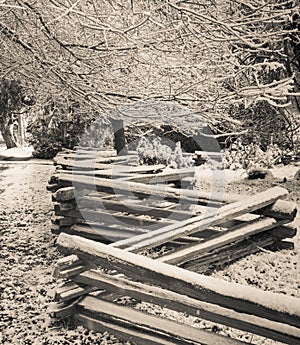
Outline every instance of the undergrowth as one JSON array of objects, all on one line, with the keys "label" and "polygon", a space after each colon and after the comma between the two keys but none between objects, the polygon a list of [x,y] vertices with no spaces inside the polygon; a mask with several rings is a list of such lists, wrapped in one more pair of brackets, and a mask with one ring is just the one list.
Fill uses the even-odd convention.
[{"label": "undergrowth", "polygon": [[137,148],[138,156],[140,164],[152,165],[157,164],[164,164],[172,168],[182,168],[189,167],[194,165],[194,161],[190,155],[185,155],[181,147],[181,143],[177,142],[173,151],[170,146],[161,144],[161,140],[158,136],[152,140],[145,137],[142,137],[139,142]]}]

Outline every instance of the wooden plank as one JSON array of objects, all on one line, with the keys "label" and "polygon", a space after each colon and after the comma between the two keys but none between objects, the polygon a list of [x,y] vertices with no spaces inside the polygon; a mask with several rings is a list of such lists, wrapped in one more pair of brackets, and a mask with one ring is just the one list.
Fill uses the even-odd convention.
[{"label": "wooden plank", "polygon": [[75,231],[79,233],[89,231],[87,228],[91,228],[91,233],[102,235],[105,237],[107,237],[111,235],[113,237],[130,237],[149,232],[151,230],[144,228],[138,228],[130,226],[123,226],[120,230],[119,224],[99,225],[101,224],[91,222],[89,223],[80,223],[72,226],[70,230],[71,231]]},{"label": "wooden plank", "polygon": [[161,164],[151,165],[136,165],[138,166],[126,165],[114,164],[109,167],[108,164],[106,169],[101,171],[95,170],[81,171],[77,171],[74,173],[83,174],[89,174],[94,175],[101,174],[99,175],[100,177],[102,173],[106,174],[106,176],[110,175],[119,174],[123,176],[134,174],[138,174],[157,173],[165,168],[165,165]]},{"label": "wooden plank", "polygon": [[141,233],[140,231],[136,232],[133,230],[124,229],[124,227],[121,231],[118,227],[110,228],[106,227],[102,227],[97,224],[77,224],[72,226],[68,233],[71,234],[81,236],[85,238],[106,243],[111,243],[123,239],[135,236]]},{"label": "wooden plank", "polygon": [[180,220],[190,218],[193,214],[193,212],[179,209],[180,205],[173,203],[171,207],[167,208],[163,208],[153,205],[149,204],[149,200],[132,200],[127,198],[126,200],[121,200],[125,198],[120,195],[119,200],[104,200],[97,197],[87,196],[77,198],[77,203],[82,207],[96,208],[97,207],[132,214],[146,215],[151,217],[164,218]]},{"label": "wooden plank", "polygon": [[195,173],[195,167],[191,167],[189,168],[173,169],[169,171],[155,174],[140,175],[134,176],[124,177],[123,180],[124,180],[141,183],[146,183],[153,184],[162,183],[181,180],[182,178],[189,177],[193,177]]},{"label": "wooden plank", "polygon": [[129,280],[124,277],[113,276],[90,270],[82,273],[77,276],[73,277],[75,281],[110,291],[120,292],[125,296],[129,296],[138,301],[143,301],[164,307],[179,312],[187,313],[190,315],[238,329],[248,332],[253,333],[279,341],[289,343],[295,344],[297,339],[300,338],[300,330],[284,324],[263,319],[258,317],[236,312],[232,310],[220,307],[216,305],[204,302],[190,298],[180,293],[176,293],[171,291],[162,289],[156,286],[143,284]]},{"label": "wooden plank", "polygon": [[61,258],[57,260],[56,265],[61,268],[66,268],[70,266],[70,265],[77,264],[81,264],[82,262],[82,260],[77,257],[79,256],[72,254],[74,255],[71,255]]},{"label": "wooden plank", "polygon": [[97,148],[92,148],[88,149],[81,147],[75,147],[75,150],[69,150],[64,149],[55,156],[57,157],[66,156],[67,158],[70,154],[71,156],[75,154],[81,157],[81,156],[86,157],[84,156],[89,156],[93,157],[96,155],[102,157],[113,157],[117,155],[116,150],[104,150]]},{"label": "wooden plank", "polygon": [[93,160],[81,160],[77,161],[65,159],[60,158],[57,162],[57,165],[61,165],[65,169],[67,168],[71,170],[93,170],[91,171],[100,170],[105,170],[109,169],[114,170],[121,172],[121,171],[144,172],[158,171],[164,169],[165,165],[161,164],[148,166],[134,166],[118,164],[112,164],[98,163]]},{"label": "wooden plank", "polygon": [[254,315],[274,321],[286,323],[292,326],[300,327],[300,306],[297,298],[258,290],[252,287],[242,285],[228,282],[188,271],[178,267],[174,266],[116,248],[96,242],[78,237],[65,234],[60,234],[57,241],[58,246],[63,250],[77,255],[85,261],[110,269],[114,269],[134,279],[143,283],[159,285],[174,292],[179,292],[188,296],[205,302],[218,304],[219,306],[232,309],[236,311]]},{"label": "wooden plank", "polygon": [[[258,218],[263,215],[274,218],[280,220],[292,221],[295,219],[297,212],[297,205],[296,203],[284,200],[278,200],[273,204],[265,207],[265,208],[254,211],[254,214],[250,213],[242,215],[224,223],[220,224],[221,226],[229,228],[246,222],[250,222]],[[192,207],[195,211],[202,210],[201,205],[200,209],[198,204]],[[287,235],[288,238],[291,235]]]},{"label": "wooden plank", "polygon": [[249,213],[266,206],[272,204],[277,200],[284,197],[288,194],[287,190],[280,187],[275,187],[263,192],[259,193],[246,199],[230,204],[224,206],[216,210],[212,210],[206,214],[194,217],[165,227],[151,232],[152,233],[137,236],[133,238],[117,242],[113,246],[120,248],[125,248],[125,250],[135,252],[156,246],[174,239],[192,234],[197,231],[205,230],[207,228],[235,218],[243,214]]},{"label": "wooden plank", "polygon": [[72,210],[76,210],[77,208],[77,206],[75,200],[69,200],[71,201],[61,202],[53,202],[54,209],[55,215],[61,216],[62,214],[63,216],[63,212],[71,211]]},{"label": "wooden plank", "polygon": [[188,262],[180,266],[185,269],[190,270],[201,273],[206,273],[221,267],[244,257],[261,251],[261,249],[273,245],[278,242],[278,240],[263,233],[254,236],[248,239],[243,240],[236,243],[231,243],[221,248],[216,249],[204,254],[196,260]]},{"label": "wooden plank", "polygon": [[108,160],[112,161],[117,159],[117,156],[111,152],[111,154],[102,152],[100,151],[93,151],[87,152],[81,151],[74,151],[72,152],[65,152],[59,153],[54,157],[53,161],[56,162],[60,160],[60,159],[67,160],[75,160],[73,159],[80,160],[96,160],[100,162]]},{"label": "wooden plank", "polygon": [[137,331],[134,329],[128,329],[127,325],[123,326],[103,320],[97,319],[86,315],[82,313],[76,313],[73,318],[76,325],[85,327],[88,329],[102,333],[106,332],[115,336],[122,341],[126,342],[129,341],[134,343],[132,344],[155,345],[174,345],[174,342],[166,340],[152,334],[145,334],[145,332]]},{"label": "wooden plank", "polygon": [[[253,221],[258,219],[262,216],[258,214],[249,213],[242,215],[234,218],[234,219],[224,222],[218,225],[220,226],[228,229],[238,225]],[[277,202],[281,200],[276,201]]]},{"label": "wooden plank", "polygon": [[290,220],[290,221],[294,220],[297,214],[297,204],[294,202],[283,200],[279,200],[271,206],[267,206],[261,209],[256,211],[256,213],[270,217],[272,217],[278,219],[283,219]]},{"label": "wooden plank", "polygon": [[[102,151],[106,152],[114,152],[112,153],[116,155],[116,150],[112,148],[108,148],[108,146],[106,149],[102,148],[89,146],[83,145],[75,145],[74,148],[75,149],[70,151],[96,151],[94,150],[99,151],[99,149],[102,153]],[[133,150],[131,150],[127,153],[132,154],[136,154],[137,151]]]},{"label": "wooden plank", "polygon": [[156,260],[164,262],[174,265],[178,265],[183,264],[187,262],[195,260],[211,250],[222,247],[230,243],[236,242],[258,233],[274,228],[277,226],[282,225],[283,221],[279,222],[272,218],[263,218],[253,222],[238,226],[232,229],[223,232],[216,235],[212,238],[204,242],[191,245],[179,249],[172,252],[172,253],[163,255]]},{"label": "wooden plank", "polygon": [[[156,224],[167,225],[175,222],[176,221],[172,218],[165,217],[165,219],[158,219],[161,218],[157,216],[151,217],[147,213],[137,212],[133,212],[135,211],[121,213],[121,211],[113,210],[105,208],[91,209],[85,207],[81,207],[80,210],[76,209],[64,211],[56,211],[54,215],[61,217],[68,217],[72,218],[83,219],[88,222],[91,221],[102,223],[107,222],[106,217],[115,218],[133,225],[138,226],[144,226],[148,221],[147,225]],[[169,210],[169,214],[172,215],[172,214]],[[149,207],[150,211],[152,209]]]},{"label": "wooden plank", "polygon": [[64,187],[57,190],[53,196],[53,199],[57,201],[69,201],[74,199],[75,197],[75,188],[71,186],[69,187]]},{"label": "wooden plank", "polygon": [[91,162],[103,164],[110,164],[116,162],[127,162],[130,160],[137,160],[137,158],[132,155],[117,156],[103,157],[96,152],[96,154],[94,155],[85,155],[81,154],[77,155],[71,153],[66,155],[56,156],[53,160],[56,165],[63,165],[61,166],[68,165],[73,161],[77,163],[75,163],[76,165],[79,161],[80,166],[83,162],[88,162],[89,165]]},{"label": "wooden plank", "polygon": [[67,290],[56,294],[56,299],[59,301],[66,301],[71,300],[75,298],[81,297],[90,293],[91,292],[98,290],[99,289],[93,286],[89,286],[83,287],[79,285],[78,284],[76,288],[70,289]]},{"label": "wooden plank", "polygon": [[50,293],[53,299],[56,299],[56,295],[68,290],[70,290],[76,288],[78,285],[79,284],[74,281],[70,280],[64,280],[59,284],[53,289],[52,289],[51,293]]},{"label": "wooden plank", "polygon": [[[146,233],[152,230],[144,228],[131,228],[122,226],[121,230],[118,224],[112,225],[102,225],[102,226],[97,223],[80,223],[74,225],[67,230],[61,231],[69,234],[81,236],[85,238],[104,243],[108,244],[139,235],[142,233]],[[192,237],[190,236],[177,239],[171,242],[177,244],[184,244],[193,243],[206,240],[220,231],[207,230],[202,234],[198,233],[198,237]]]},{"label": "wooden plank", "polygon": [[55,193],[60,187],[56,184],[48,184],[46,187],[47,190],[53,193]]},{"label": "wooden plank", "polygon": [[[143,176],[149,173],[147,172],[149,171],[143,171],[140,173],[136,173],[134,167],[132,167],[134,169],[130,169],[128,168],[132,168],[125,165],[123,169],[114,169],[92,170],[77,170],[71,171],[73,170],[68,170],[58,169],[51,179],[51,181],[56,181],[57,183],[60,174],[77,175],[82,175],[99,177],[112,178],[126,178],[134,175],[135,176]],[[145,170],[147,169],[142,169]]]},{"label": "wooden plank", "polygon": [[[266,206],[266,207],[254,211],[255,214],[251,214],[243,215],[239,217],[236,218],[236,220],[244,222],[246,221],[250,221],[255,218],[256,215],[263,215],[274,218],[279,219],[285,219],[292,220],[296,217],[297,213],[297,204],[294,202],[283,200],[277,200],[274,204]],[[195,213],[203,211],[203,206],[201,205],[192,205],[193,210]]]},{"label": "wooden plank", "polygon": [[57,302],[50,304],[47,310],[47,313],[51,316],[60,319],[62,319],[70,317],[76,312],[77,303],[78,301],[71,303],[69,301],[67,302]]},{"label": "wooden plank", "polygon": [[110,193],[119,193],[143,195],[149,195],[156,197],[160,200],[179,200],[183,202],[195,203],[196,201],[210,204],[228,202],[238,199],[238,196],[219,193],[206,192],[198,190],[182,189],[174,188],[163,185],[151,185],[151,186],[141,183],[127,181],[123,181],[119,179],[114,180],[101,178],[93,178],[88,176],[61,174],[58,181],[59,185],[72,185],[78,188],[83,188],[87,189],[89,188]]},{"label": "wooden plank", "polygon": [[83,311],[93,317],[108,321],[114,324],[125,326],[129,329],[133,329],[143,333],[144,334],[154,334],[162,338],[173,342],[173,344],[185,344],[217,345],[224,344],[228,345],[241,344],[242,342],[228,338],[190,326],[166,319],[165,319],[136,310],[104,301],[91,296],[87,296],[78,304],[83,310]]},{"label": "wooden plank", "polygon": [[55,289],[54,295],[54,299],[59,302],[63,301],[67,301],[87,294],[94,291],[99,290],[99,288],[95,286],[88,286],[81,284],[80,285],[77,283],[73,281],[68,281],[63,284],[59,286]]},{"label": "wooden plank", "polygon": [[[121,237],[119,236],[113,237],[106,237],[102,235],[100,231],[96,229],[92,226],[88,224],[76,224],[67,230],[63,231],[60,232],[64,232],[70,234],[79,236],[96,241],[97,241],[108,244],[113,242],[115,238],[116,239],[118,238],[121,239],[127,238],[130,236],[126,237],[125,236]],[[113,230],[110,235],[114,235]]]},{"label": "wooden plank", "polygon": [[55,215],[62,215],[62,213],[67,211],[74,210],[77,208],[75,201],[74,201],[70,200],[72,201],[62,202],[55,202],[53,203]]},{"label": "wooden plank", "polygon": [[80,222],[83,219],[79,218],[67,217],[62,217],[61,216],[54,218],[52,221],[54,225],[58,225],[60,227],[69,227]]},{"label": "wooden plank", "polygon": [[[79,298],[78,298],[74,300],[70,300],[59,302],[51,303],[48,308],[47,313],[51,316],[60,319],[64,319],[72,317],[76,312],[78,303],[81,298],[80,296]],[[105,297],[105,291],[99,290],[100,291],[96,294],[99,296],[99,295],[103,296],[104,299]]]},{"label": "wooden plank", "polygon": [[179,238],[175,240],[172,241],[172,243],[187,245],[186,244],[194,243],[198,243],[202,240],[203,240],[202,238],[194,236],[188,236],[180,238]]},{"label": "wooden plank", "polygon": [[[117,291],[113,292],[104,290],[104,292],[100,294],[100,298],[103,300],[110,302],[112,302],[116,303],[116,301],[123,297],[124,297],[121,293]],[[95,297],[99,297],[97,293]]]},{"label": "wooden plank", "polygon": [[[79,210],[73,210],[59,213],[64,217],[59,224],[62,225],[72,225],[76,223],[86,222],[85,223],[93,222],[101,224],[112,224],[118,221],[121,227],[123,223],[126,225],[131,225],[135,227],[148,227],[155,228],[168,225],[174,223],[174,220],[166,218],[162,220],[160,219],[154,219],[146,216],[140,215],[125,214],[120,212],[107,210],[103,209],[92,210],[87,208],[82,208]],[[69,218],[74,219],[74,221],[70,220],[69,222]]]},{"label": "wooden plank", "polygon": [[81,265],[77,264],[79,265],[73,265],[65,269],[58,267],[54,270],[54,274],[53,274],[55,278],[69,278],[82,272],[83,272],[89,268],[85,265]]},{"label": "wooden plank", "polygon": [[298,227],[295,224],[291,223],[289,224],[284,225],[286,226],[280,226],[272,230],[268,231],[269,236],[279,239],[292,238],[296,236]]},{"label": "wooden plank", "polygon": [[[125,165],[121,164],[126,162],[110,163],[112,164],[106,163],[98,163],[92,160],[80,160],[76,161],[70,160],[60,160],[58,165],[56,166],[60,166],[62,169],[71,170],[74,172],[78,170],[78,171],[91,170],[99,170],[116,169],[121,168],[125,166]],[[131,167],[128,163],[127,168]]]}]

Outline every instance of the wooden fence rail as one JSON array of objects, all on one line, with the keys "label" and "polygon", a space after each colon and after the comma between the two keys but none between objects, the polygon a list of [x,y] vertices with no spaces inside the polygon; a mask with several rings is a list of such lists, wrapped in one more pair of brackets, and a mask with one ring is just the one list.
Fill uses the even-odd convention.
[{"label": "wooden fence rail", "polygon": [[[283,200],[288,194],[286,189],[278,187],[247,197],[217,193],[210,193],[194,189],[182,180],[193,177],[193,168],[164,171],[164,165],[141,167],[134,165],[134,151],[125,156],[119,157],[112,151],[97,152],[79,149],[77,153],[70,151],[59,154],[55,160],[57,170],[50,180],[56,218],[57,243],[61,251],[67,255],[56,264],[55,275],[61,282],[52,295],[57,302],[50,309],[50,314],[60,318],[72,317],[75,322],[95,330],[111,332],[124,340],[131,340],[141,344],[243,344],[240,340],[231,339],[196,327],[183,324],[137,310],[137,302],[142,301],[211,322],[231,327],[289,344],[300,344],[300,312],[298,299],[223,281],[201,274],[272,245],[280,245],[283,239],[295,236],[297,231],[293,224],[297,211],[296,204]],[[121,302],[129,298],[135,302]]]},{"label": "wooden fence rail", "polygon": [[[107,245],[67,234],[61,234],[58,238],[58,246],[67,253],[75,255],[81,263],[81,271],[72,262],[72,275],[69,271],[67,277],[73,282],[81,284],[81,290],[74,295],[77,286],[71,286],[72,294],[64,294],[68,296],[77,297],[82,293],[87,294],[79,302],[73,312],[76,320],[88,320],[89,316],[96,324],[105,320],[113,333],[115,327],[125,327],[126,314],[130,322],[126,324],[129,330],[136,329],[141,335],[145,330],[144,326],[147,325],[148,331],[155,333],[159,330],[168,329],[164,323],[166,320],[146,315],[127,306],[118,305],[102,296],[103,291],[114,296],[129,296],[138,301],[145,301],[180,312],[184,312],[197,317],[236,328],[290,344],[297,344],[300,340],[300,307],[298,298],[263,291],[250,287],[224,281],[196,273]],[[223,342],[211,333],[207,333],[210,337],[196,329],[182,325],[181,335],[185,334],[185,341],[195,341],[194,335],[198,337],[197,341],[201,344],[215,344],[217,340]],[[183,339],[179,339],[174,327],[167,332],[174,344],[182,343]],[[65,277],[64,273],[69,270],[65,266],[60,268],[61,277]],[[90,293],[89,289],[97,289],[101,292],[97,295]],[[131,337],[130,332],[125,332],[127,339]],[[63,295],[60,291],[60,298],[64,300]],[[105,271],[100,271],[98,267],[102,267]],[[83,322],[88,327],[90,322]],[[158,323],[162,328],[157,329]],[[97,269],[90,267],[96,265]]]}]

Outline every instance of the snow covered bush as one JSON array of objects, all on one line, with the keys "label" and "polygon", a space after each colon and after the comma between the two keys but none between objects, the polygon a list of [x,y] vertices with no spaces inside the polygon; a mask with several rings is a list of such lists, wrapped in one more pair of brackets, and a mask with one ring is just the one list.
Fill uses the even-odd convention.
[{"label": "snow covered bush", "polygon": [[170,146],[161,144],[161,140],[158,136],[152,140],[142,137],[139,142],[137,148],[138,155],[140,164],[152,165],[153,164],[164,164],[172,168],[180,168],[189,167],[194,165],[194,161],[189,154],[189,156],[185,156],[183,153],[180,142],[177,142],[173,151]]}]

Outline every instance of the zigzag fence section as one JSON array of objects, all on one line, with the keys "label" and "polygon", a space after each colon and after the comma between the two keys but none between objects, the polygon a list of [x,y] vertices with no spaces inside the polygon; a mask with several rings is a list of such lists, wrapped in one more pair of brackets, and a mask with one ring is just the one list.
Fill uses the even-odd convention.
[{"label": "zigzag fence section", "polygon": [[93,161],[91,151],[63,153],[56,157],[57,171],[50,181],[56,215],[55,230],[59,234],[57,244],[66,256],[57,262],[55,273],[60,282],[53,296],[57,302],[50,308],[50,313],[57,318],[71,318],[77,323],[95,330],[108,331],[125,340],[129,339],[139,344],[235,344],[240,342],[208,331],[137,310],[137,302],[142,301],[216,323],[221,324],[290,344],[300,343],[299,323],[300,314],[299,299],[226,282],[202,274],[266,247],[283,245],[283,239],[295,236],[297,229],[292,224],[297,212],[296,204],[284,200],[288,193],[284,188],[276,187],[252,196],[240,197],[233,195],[216,195],[194,189],[190,183],[194,173],[192,168],[167,170],[162,166],[137,166],[134,152],[120,158],[110,151],[104,151]]}]

